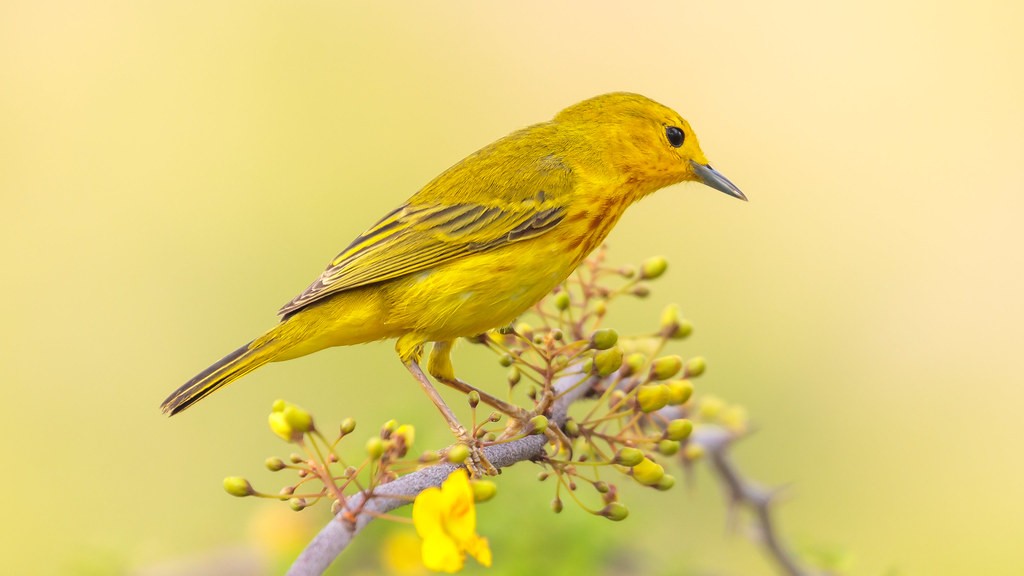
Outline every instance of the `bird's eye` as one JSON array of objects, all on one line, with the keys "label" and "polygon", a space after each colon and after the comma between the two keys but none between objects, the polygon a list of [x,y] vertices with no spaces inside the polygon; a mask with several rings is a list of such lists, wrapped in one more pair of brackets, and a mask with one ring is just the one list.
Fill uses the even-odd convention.
[{"label": "bird's eye", "polygon": [[683,145],[685,137],[683,130],[674,126],[668,126],[666,129],[666,135],[669,142],[672,146],[677,148]]}]

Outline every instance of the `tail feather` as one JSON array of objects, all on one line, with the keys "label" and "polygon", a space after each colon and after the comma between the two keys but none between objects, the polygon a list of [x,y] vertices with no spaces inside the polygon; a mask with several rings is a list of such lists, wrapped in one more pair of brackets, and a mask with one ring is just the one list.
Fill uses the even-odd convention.
[{"label": "tail feather", "polygon": [[235,350],[191,379],[168,396],[161,405],[162,412],[171,416],[184,410],[213,392],[274,359],[278,351],[273,339],[260,338]]}]

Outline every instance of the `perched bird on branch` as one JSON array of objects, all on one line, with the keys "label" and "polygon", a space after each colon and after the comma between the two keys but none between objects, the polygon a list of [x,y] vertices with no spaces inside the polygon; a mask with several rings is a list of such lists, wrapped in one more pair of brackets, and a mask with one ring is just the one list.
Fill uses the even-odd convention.
[{"label": "perched bird on branch", "polygon": [[[454,340],[509,324],[563,281],[590,252],[601,244],[629,205],[660,188],[686,181],[698,181],[738,199],[747,200],[740,190],[708,163],[689,124],[676,112],[643,96],[629,93],[612,93],[591,98],[564,109],[551,120],[511,133],[455,164],[359,236],[331,262],[325,271],[305,290],[280,309],[281,323],[210,366],[172,393],[162,404],[163,412],[175,415],[218,389],[269,362],[289,360],[327,348],[395,338],[397,355],[437,406],[460,441],[473,449],[477,464],[490,471],[470,434],[458,421],[419,366],[426,343],[433,343],[427,371],[443,383],[465,392],[476,389],[456,378],[449,357]],[[524,410],[478,390],[483,401],[519,420],[532,416]]]}]

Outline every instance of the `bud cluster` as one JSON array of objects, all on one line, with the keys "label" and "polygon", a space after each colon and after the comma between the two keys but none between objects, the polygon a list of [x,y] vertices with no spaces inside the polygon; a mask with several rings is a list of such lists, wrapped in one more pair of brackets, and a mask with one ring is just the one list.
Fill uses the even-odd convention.
[{"label": "bud cluster", "polygon": [[423,465],[434,464],[442,459],[436,453],[426,452],[413,462],[403,461],[415,441],[415,430],[413,426],[392,420],[384,423],[379,432],[366,440],[363,456],[359,465],[349,465],[338,455],[339,444],[356,431],[356,420],[346,417],[337,428],[338,432],[334,440],[328,440],[315,425],[311,414],[297,405],[279,399],[273,403],[268,419],[269,427],[273,433],[289,443],[297,445],[301,451],[292,453],[285,459],[276,456],[267,458],[264,464],[270,472],[292,471],[298,479],[274,493],[258,492],[246,478],[235,476],[225,478],[223,484],[225,491],[236,497],[253,496],[287,501],[291,508],[298,511],[324,500],[332,501],[332,510],[336,512],[345,504],[346,495],[394,480],[401,473]]},{"label": "bud cluster", "polygon": [[[677,480],[665,470],[671,462],[689,464],[700,458],[704,448],[695,440],[694,429],[707,424],[725,428],[739,437],[748,429],[745,410],[709,394],[696,395],[694,382],[705,373],[708,364],[701,356],[686,356],[666,350],[692,334],[694,328],[674,303],[666,306],[647,333],[625,336],[603,325],[611,302],[622,297],[647,298],[652,284],[666,274],[669,262],[658,256],[634,266],[613,267],[606,265],[603,246],[577,272],[534,308],[531,314],[511,327],[482,335],[474,340],[494,351],[505,374],[508,401],[514,409],[484,392],[470,392],[466,397],[473,421],[468,433],[481,446],[513,441],[531,435],[543,435],[552,440],[547,454],[536,462],[544,468],[537,478],[554,485],[553,512],[562,512],[566,497],[593,514],[615,521],[625,520],[630,511],[620,500],[618,482],[665,491],[672,489]],[[473,454],[469,446],[459,443],[438,451],[424,451],[415,459],[408,458],[416,437],[414,427],[391,420],[353,449],[359,462],[349,466],[339,455],[339,444],[356,431],[356,421],[348,417],[340,423],[336,437],[328,441],[307,410],[278,399],[267,419],[272,432],[300,450],[286,458],[270,457],[264,464],[272,472],[290,471],[298,479],[275,494],[260,493],[243,477],[225,477],[224,488],[230,495],[276,498],[298,511],[326,498],[336,513],[345,505],[346,496],[396,479],[402,474],[441,462],[463,464]],[[583,401],[572,405],[568,419],[554,410],[560,393],[555,386],[570,376],[588,388]],[[472,483],[474,501],[483,502],[495,496],[496,484],[478,479]],[[478,422],[478,409],[495,407],[511,417],[495,412]]]},{"label": "bud cluster", "polygon": [[[546,468],[540,479],[557,478],[553,511],[562,511],[565,493],[590,512],[615,520],[624,519],[628,511],[618,500],[619,492],[608,469],[638,484],[664,491],[675,486],[675,478],[664,470],[669,461],[679,459],[683,464],[699,457],[703,449],[690,439],[695,426],[710,423],[727,426],[738,434],[745,430],[745,416],[740,407],[727,406],[712,396],[695,397],[694,382],[707,368],[704,358],[663,352],[667,347],[692,335],[693,327],[674,303],[664,307],[654,331],[628,337],[602,325],[612,300],[622,297],[648,297],[652,283],[665,275],[669,263],[662,257],[651,258],[636,266],[608,267],[603,248],[550,296],[537,305],[532,316],[521,321],[508,330],[492,332],[477,340],[497,352],[500,365],[506,369],[510,394],[524,393],[531,414],[544,415],[553,405],[555,383],[564,376],[581,372],[589,378],[591,404],[582,403],[560,430],[551,430],[551,423],[544,419],[554,447],[540,464]],[[590,483],[600,499],[601,507],[588,507],[576,494],[578,486]],[[519,429],[537,433],[533,420]],[[514,437],[506,432],[498,440]]]}]

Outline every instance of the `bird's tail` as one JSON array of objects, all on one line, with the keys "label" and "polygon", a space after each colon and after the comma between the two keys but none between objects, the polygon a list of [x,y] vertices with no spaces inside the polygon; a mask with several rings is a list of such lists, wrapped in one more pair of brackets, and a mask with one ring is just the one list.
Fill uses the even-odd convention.
[{"label": "bird's tail", "polygon": [[191,379],[168,396],[161,405],[161,409],[165,414],[172,415],[179,413],[218,389],[275,359],[285,347],[269,333],[232,352]]}]

